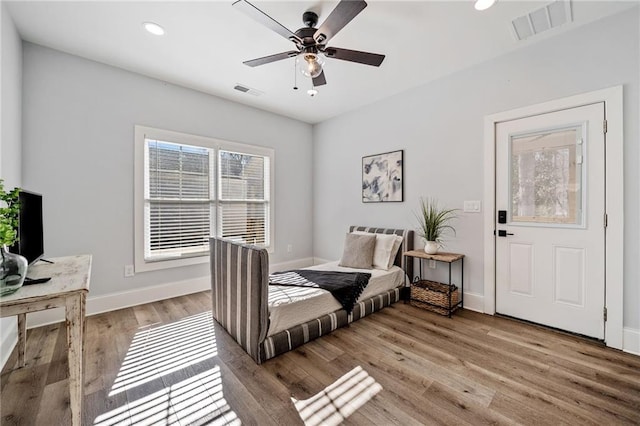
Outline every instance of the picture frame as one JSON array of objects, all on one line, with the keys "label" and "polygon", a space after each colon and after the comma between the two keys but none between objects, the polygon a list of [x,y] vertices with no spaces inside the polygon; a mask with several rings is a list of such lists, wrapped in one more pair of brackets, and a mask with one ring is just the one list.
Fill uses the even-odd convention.
[{"label": "picture frame", "polygon": [[362,203],[368,203],[391,202],[403,202],[403,183],[404,177],[403,150],[399,150],[384,153],[371,155],[362,157]]}]

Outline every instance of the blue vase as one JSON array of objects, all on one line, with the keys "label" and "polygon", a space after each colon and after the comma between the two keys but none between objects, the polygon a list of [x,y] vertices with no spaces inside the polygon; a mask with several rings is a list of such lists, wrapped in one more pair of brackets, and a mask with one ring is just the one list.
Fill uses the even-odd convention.
[{"label": "blue vase", "polygon": [[15,293],[23,284],[25,280],[27,271],[28,263],[25,257],[15,254],[9,252],[7,246],[3,246],[0,250],[2,260],[0,264],[0,297]]}]

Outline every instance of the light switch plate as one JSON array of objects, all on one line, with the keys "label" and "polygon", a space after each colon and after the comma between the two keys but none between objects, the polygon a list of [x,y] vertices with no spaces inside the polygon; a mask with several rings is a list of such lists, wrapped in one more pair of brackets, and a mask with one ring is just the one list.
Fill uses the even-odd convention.
[{"label": "light switch plate", "polygon": [[479,213],[481,210],[481,201],[477,200],[472,200],[474,201],[464,201],[464,205],[463,208],[464,212]]}]

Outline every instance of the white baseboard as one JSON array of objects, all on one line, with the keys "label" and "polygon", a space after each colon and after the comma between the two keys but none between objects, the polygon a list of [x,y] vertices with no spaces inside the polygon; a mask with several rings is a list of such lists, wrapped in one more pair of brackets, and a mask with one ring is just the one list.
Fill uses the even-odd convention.
[{"label": "white baseboard", "polygon": [[331,260],[321,259],[323,258],[314,257],[313,260],[313,265],[318,265],[332,262]]},{"label": "white baseboard", "polygon": [[17,321],[15,317],[8,317],[6,318],[0,318],[0,369],[3,368],[12,352],[13,349],[18,342]]},{"label": "white baseboard", "polygon": [[[86,312],[88,316],[116,310],[138,305],[194,293],[210,289],[210,280],[208,276],[193,279],[146,287],[129,291],[96,296],[92,297],[90,293],[87,299]],[[27,316],[27,328],[32,328],[59,322],[64,321],[64,308],[57,308],[48,310],[31,313]]]},{"label": "white baseboard", "polygon": [[484,313],[484,298],[481,294],[465,292],[463,301],[464,309],[466,309],[482,313]]},{"label": "white baseboard", "polygon": [[310,257],[306,258],[298,259],[295,260],[273,264],[270,264],[269,271],[270,273],[303,268],[314,265],[314,258]]},{"label": "white baseboard", "polygon": [[636,355],[640,355],[640,329],[636,329],[625,327],[623,330],[623,351]]}]

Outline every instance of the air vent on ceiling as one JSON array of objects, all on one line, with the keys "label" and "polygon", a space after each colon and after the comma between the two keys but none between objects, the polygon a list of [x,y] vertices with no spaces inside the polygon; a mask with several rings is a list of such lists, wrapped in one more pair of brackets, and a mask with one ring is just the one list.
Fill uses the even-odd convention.
[{"label": "air vent on ceiling", "polygon": [[517,18],[512,21],[511,26],[514,36],[518,40],[523,40],[531,36],[562,25],[568,22],[572,22],[571,4],[569,0],[558,0],[539,9],[533,11],[523,16]]},{"label": "air vent on ceiling", "polygon": [[261,91],[238,83],[234,86],[234,89],[244,93],[247,93],[255,96],[259,96],[265,93]]}]

